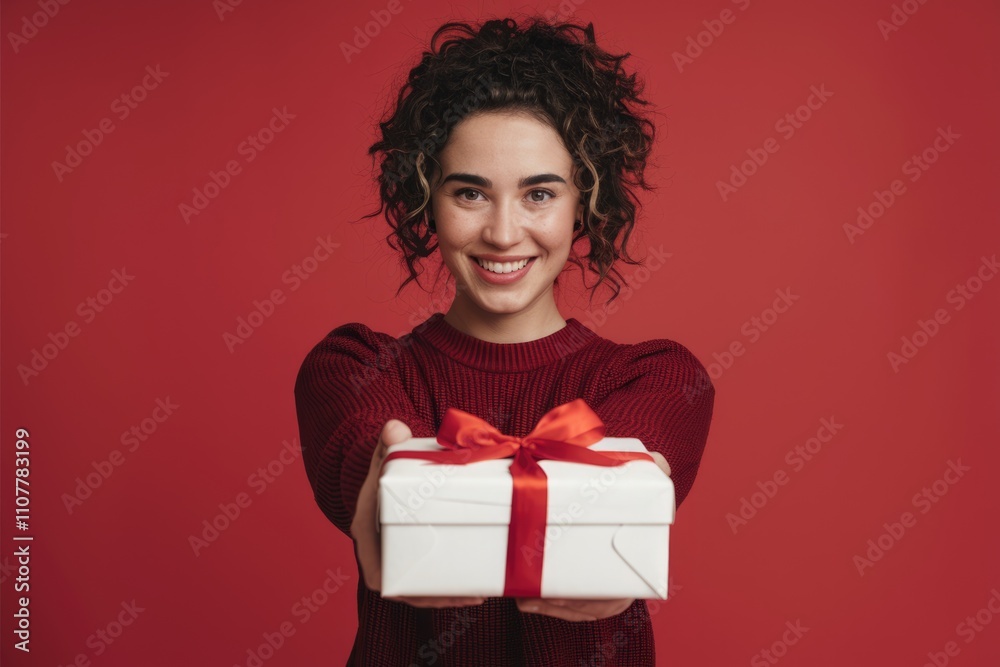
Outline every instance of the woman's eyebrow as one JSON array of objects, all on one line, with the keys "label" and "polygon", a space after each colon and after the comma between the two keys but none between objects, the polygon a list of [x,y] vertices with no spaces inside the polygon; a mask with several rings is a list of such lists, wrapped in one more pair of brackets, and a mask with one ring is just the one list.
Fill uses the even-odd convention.
[{"label": "woman's eyebrow", "polygon": [[[484,177],[467,173],[457,172],[448,175],[441,183],[441,186],[448,182],[453,181],[463,182],[487,188],[493,188],[492,181]],[[549,173],[545,173],[521,178],[518,182],[518,188],[553,182],[566,184],[565,179],[555,174]]]}]

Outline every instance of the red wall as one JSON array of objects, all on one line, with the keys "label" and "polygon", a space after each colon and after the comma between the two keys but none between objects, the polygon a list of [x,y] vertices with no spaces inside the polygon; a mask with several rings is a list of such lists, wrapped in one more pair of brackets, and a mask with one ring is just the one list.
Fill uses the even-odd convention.
[{"label": "red wall", "polygon": [[[392,296],[402,277],[384,241],[384,220],[350,224],[375,206],[366,150],[395,76],[403,76],[434,27],[449,18],[477,19],[480,13],[444,2],[407,2],[349,63],[341,49],[387,3],[242,2],[220,15],[211,2],[58,2],[7,1],[2,8],[2,392],[2,653],[4,665],[69,665],[81,654],[95,665],[243,665],[267,632],[295,629],[266,665],[343,664],[354,634],[356,573],[350,541],[327,522],[314,504],[300,460],[280,462],[297,435],[292,386],[304,354],[334,326],[355,320],[398,336],[445,304],[416,289]],[[701,0],[615,4],[592,0],[560,10],[593,23],[608,48],[630,51],[658,108],[659,142],[635,253],[672,253],[606,320],[587,303],[575,269],[562,295],[563,311],[618,343],[665,337],[682,342],[714,371],[717,410],[699,477],[671,536],[673,597],[653,609],[660,665],[990,665],[1000,657],[1000,551],[996,534],[998,354],[997,204],[997,4],[989,1],[820,3]],[[30,544],[30,656],[12,648],[18,566],[12,534],[34,536]],[[16,428],[30,432],[30,529],[14,529]],[[238,497],[250,501],[217,539],[195,552],[188,540]],[[224,336],[276,289],[282,300],[245,341],[228,346]],[[234,172],[202,211],[186,218],[178,208],[228,164]],[[328,572],[344,577],[336,594],[307,616],[297,604],[323,585]],[[286,273],[317,249],[319,238],[338,244],[304,281]],[[67,509],[65,500],[97,467],[112,471],[89,496]],[[258,149],[242,143],[270,123],[282,129]],[[81,141],[85,154],[70,171],[53,169]],[[51,356],[41,371],[22,379],[36,349]],[[118,98],[146,82],[133,109]],[[483,4],[492,15],[530,4]],[[858,227],[859,206],[877,213],[883,213]],[[791,305],[768,313],[784,290]],[[122,631],[109,645],[96,633]]]}]

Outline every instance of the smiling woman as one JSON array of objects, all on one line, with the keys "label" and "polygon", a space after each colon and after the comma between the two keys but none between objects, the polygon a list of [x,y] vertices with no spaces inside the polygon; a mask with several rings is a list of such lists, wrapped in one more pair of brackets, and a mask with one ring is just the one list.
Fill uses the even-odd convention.
[{"label": "smiling woman", "polygon": [[[516,187],[519,191],[538,185],[563,185],[561,200],[572,194],[580,205],[571,231],[573,243],[586,240],[589,247],[584,259],[570,252],[568,261],[598,276],[596,287],[607,280],[616,299],[619,289],[616,261],[640,264],[629,256],[627,245],[636,220],[639,201],[635,189],[654,190],[643,175],[656,133],[655,125],[638,111],[649,103],[641,97],[643,84],[622,66],[628,55],[614,55],[597,46],[593,25],[551,24],[537,17],[521,28],[513,19],[485,21],[478,29],[465,23],[445,23],[431,37],[431,48],[412,71],[387,119],[380,123],[381,137],[368,150],[379,163],[380,206],[365,219],[385,213],[393,230],[386,238],[392,248],[401,251],[409,273],[399,290],[418,278],[420,261],[435,252],[435,190],[454,181],[483,189]],[[504,151],[515,156],[530,143],[522,133],[530,132],[556,154],[545,153],[537,145],[512,174],[510,167],[490,169],[508,180],[504,183],[484,171]],[[477,167],[443,169],[441,162],[450,151],[453,161]],[[473,196],[469,204],[488,198],[488,191]],[[493,139],[480,135],[485,129],[492,133]],[[481,116],[500,114],[490,122]]]},{"label": "smiling woman", "polygon": [[398,339],[354,321],[336,327],[307,354],[296,379],[295,394],[305,467],[317,502],[327,519],[353,540],[359,571],[358,632],[347,664],[369,667],[418,664],[574,666],[584,664],[654,666],[653,631],[645,600],[451,597],[397,598],[381,596],[381,547],[376,506],[379,477],[387,447],[413,437],[435,437],[448,407],[464,411],[517,438],[524,438],[548,410],[581,398],[603,421],[605,436],[639,438],[674,485],[678,508],[690,491],[705,447],[714,404],[714,388],[702,364],[683,345],[664,338],[624,345],[602,338],[574,318],[562,318],[554,296],[559,277],[572,264],[599,277],[590,294],[606,281],[618,296],[616,261],[637,264],[626,252],[638,209],[633,187],[651,189],[642,176],[654,137],[654,125],[639,114],[641,84],[621,66],[627,55],[611,55],[596,44],[593,25],[553,24],[535,17],[523,26],[511,19],[486,21],[479,27],[449,22],[435,32],[429,49],[410,73],[369,152],[379,161],[380,208],[390,224],[389,246],[400,252],[409,276],[399,288],[418,278],[421,262],[439,250],[442,274],[455,281],[456,294],[445,313],[435,312]]},{"label": "smiling woman", "polygon": [[536,338],[556,332],[567,325],[558,312],[553,292],[554,282],[566,265],[573,241],[574,221],[582,217],[584,208],[577,188],[573,183],[573,160],[554,128],[523,112],[488,112],[472,115],[455,128],[439,158],[441,168],[433,172],[432,219],[442,259],[458,283],[456,297],[444,320],[456,328],[476,338],[501,343],[518,342],[525,332],[532,332]]}]

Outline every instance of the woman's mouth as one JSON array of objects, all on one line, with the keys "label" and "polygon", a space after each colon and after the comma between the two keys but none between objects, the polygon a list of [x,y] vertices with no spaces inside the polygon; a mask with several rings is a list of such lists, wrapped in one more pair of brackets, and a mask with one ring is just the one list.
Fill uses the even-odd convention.
[{"label": "woman's mouth", "polygon": [[491,284],[507,284],[517,281],[527,273],[537,257],[529,258],[514,262],[497,262],[471,257],[478,275]]}]

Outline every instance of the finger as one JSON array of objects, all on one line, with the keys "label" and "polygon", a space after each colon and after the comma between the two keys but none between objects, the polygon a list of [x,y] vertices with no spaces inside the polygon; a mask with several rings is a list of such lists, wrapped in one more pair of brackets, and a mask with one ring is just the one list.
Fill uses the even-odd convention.
[{"label": "finger", "polygon": [[568,606],[581,612],[593,614],[601,618],[611,615],[616,615],[628,609],[633,603],[635,599],[599,599],[595,600],[573,599],[557,601],[549,600],[550,603],[563,602]]},{"label": "finger", "polygon": [[561,599],[545,598],[541,601],[553,606],[564,609],[569,609],[601,619],[620,614],[633,605],[635,599]]},{"label": "finger", "polygon": [[525,603],[523,607],[519,602],[519,607],[523,612],[541,614],[569,621],[577,622],[582,621],[593,621],[597,620],[597,616],[593,614],[570,607],[558,606],[553,604],[548,600],[543,599]]},{"label": "finger", "polygon": [[365,537],[357,538],[353,539],[355,555],[358,563],[368,563],[367,567],[360,567],[365,586],[368,590],[377,592],[381,591],[380,553],[374,551],[366,546],[370,544],[370,540]]},{"label": "finger", "polygon": [[389,419],[383,427],[381,434],[381,440],[386,446],[400,443],[412,437],[411,431],[405,423],[397,419]]},{"label": "finger", "polygon": [[607,607],[613,603],[624,603],[625,599],[586,599],[572,598],[568,599],[542,598],[545,603],[557,606],[573,608],[584,611],[590,611]]},{"label": "finger", "polygon": [[467,597],[425,597],[403,596],[391,596],[383,598],[387,600],[405,603],[417,607],[426,607],[437,608],[467,606],[475,606],[485,603],[485,598]]},{"label": "finger", "polygon": [[[386,454],[387,445],[385,444],[381,432],[373,450],[370,462],[368,477],[376,477],[379,475],[381,466]],[[385,430],[383,427],[383,434]]]},{"label": "finger", "polygon": [[368,475],[360,489],[350,530],[355,543],[355,553],[364,573],[365,586],[370,590],[381,591],[381,537],[379,533],[378,500],[378,491],[381,468],[387,453],[388,445],[405,441],[412,435],[409,428],[402,420],[390,419],[384,424],[372,453]]},{"label": "finger", "polygon": [[380,538],[376,524],[378,520],[376,508],[375,488],[376,482],[371,478],[363,483],[362,488],[359,494],[351,527],[351,535],[355,542],[359,557],[365,562],[371,562],[376,568],[380,568]]},{"label": "finger", "polygon": [[371,456],[368,474],[359,491],[350,528],[350,533],[354,543],[355,554],[363,575],[365,586],[371,591],[379,591],[381,587],[381,552],[380,537],[378,533],[377,500],[378,479],[385,454],[385,448],[381,432]]},{"label": "finger", "polygon": [[389,600],[394,600],[418,607],[466,607],[485,603],[487,598],[467,597],[461,597],[415,596],[405,595],[405,596],[385,598]]},{"label": "finger", "polygon": [[388,447],[402,442],[412,437],[409,427],[399,419],[390,419],[384,424],[372,454],[369,471],[369,477],[376,477],[380,476],[382,464],[387,454]]},{"label": "finger", "polygon": [[656,463],[664,472],[667,476],[671,476],[671,468],[669,464],[665,458],[661,453],[657,452],[650,452],[651,457],[653,457]]}]

